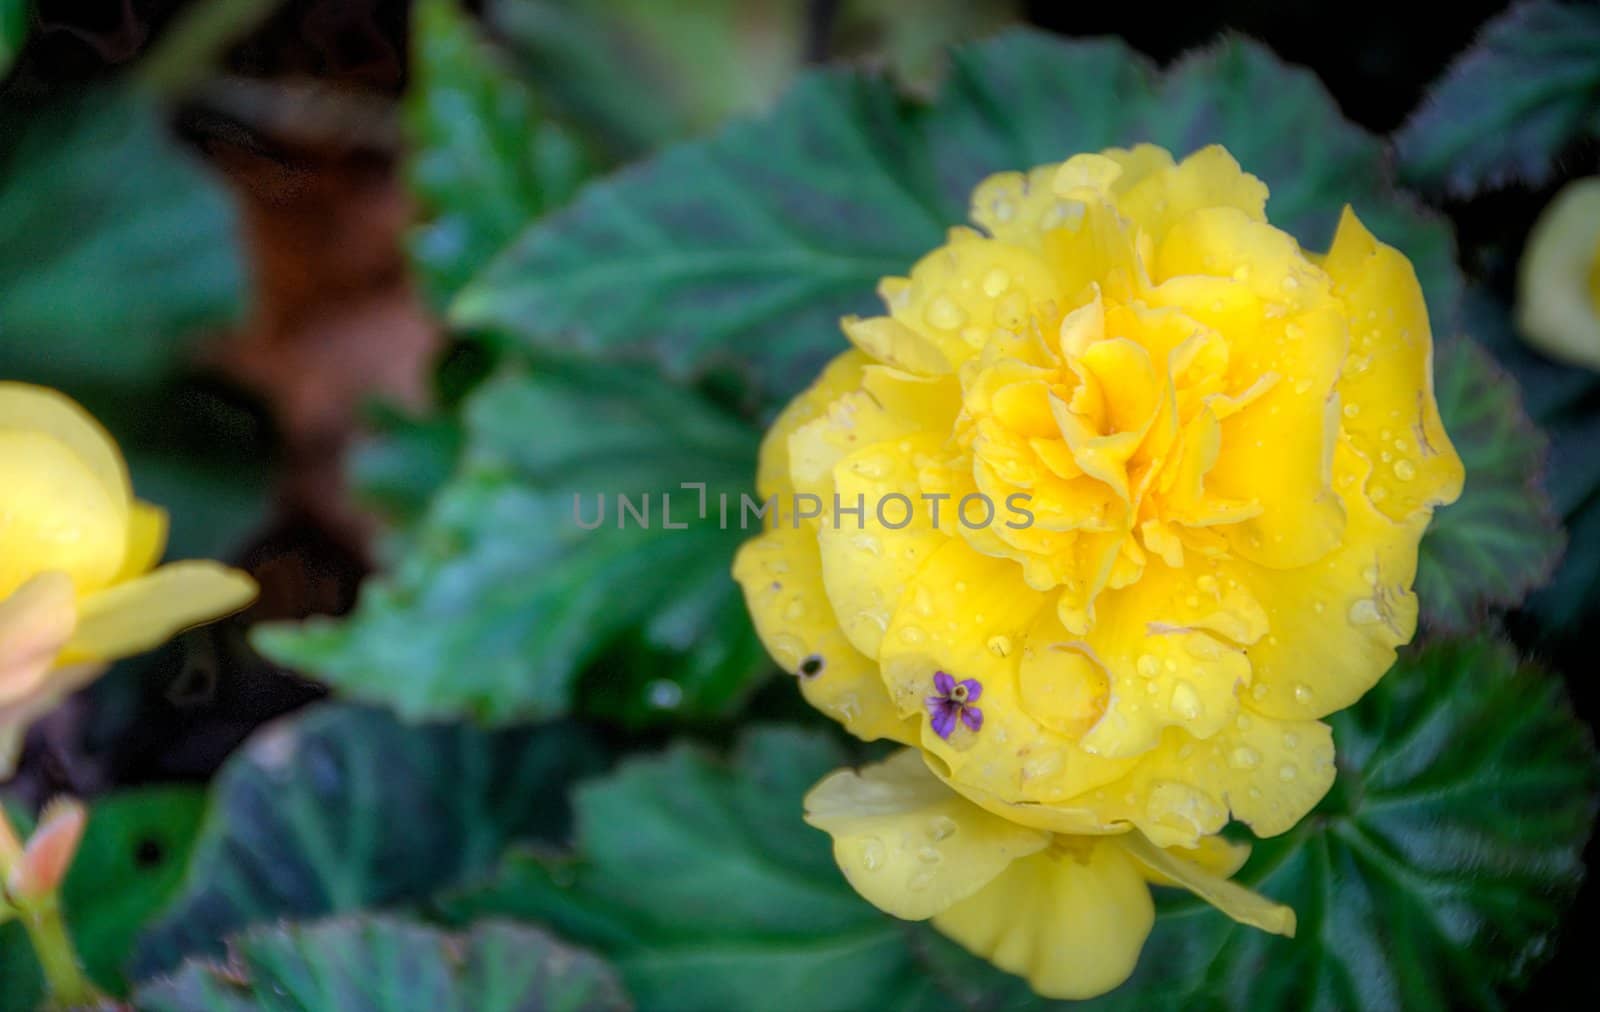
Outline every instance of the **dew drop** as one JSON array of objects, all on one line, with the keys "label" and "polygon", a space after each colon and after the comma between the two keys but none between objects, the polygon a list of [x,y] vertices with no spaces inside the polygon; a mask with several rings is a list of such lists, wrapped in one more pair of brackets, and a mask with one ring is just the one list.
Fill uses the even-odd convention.
[{"label": "dew drop", "polygon": [[1171,702],[1173,711],[1185,719],[1191,720],[1196,718],[1202,713],[1202,706],[1201,701],[1193,686],[1186,681],[1180,681],[1174,686]]},{"label": "dew drop", "polygon": [[1414,466],[1409,460],[1401,459],[1394,462],[1393,469],[1396,478],[1402,481],[1410,481],[1415,477],[1416,471]]},{"label": "dew drop", "polygon": [[1137,672],[1146,678],[1154,678],[1159,674],[1161,667],[1159,660],[1155,656],[1148,654],[1141,654],[1136,661]]},{"label": "dew drop", "polygon": [[918,850],[917,855],[918,860],[925,864],[939,864],[943,859],[943,855],[941,851],[934,847],[930,846],[923,846]]},{"label": "dew drop", "polygon": [[926,319],[931,326],[943,330],[954,330],[966,321],[966,313],[952,300],[946,296],[940,296],[931,303],[926,312]]},{"label": "dew drop", "polygon": [[1281,286],[1285,291],[1293,291],[1299,287],[1299,283],[1298,279],[1291,275],[1287,275],[1282,279]]},{"label": "dew drop", "polygon": [[997,657],[1003,658],[1010,655],[1013,645],[1009,637],[1002,635],[997,635],[989,638],[987,644],[988,651]]},{"label": "dew drop", "polygon": [[1258,701],[1263,700],[1268,694],[1268,686],[1264,683],[1257,683],[1252,688],[1251,693],[1253,698]]},{"label": "dew drop", "polygon": [[1294,765],[1285,763],[1279,767],[1278,774],[1280,780],[1286,782],[1290,782],[1296,779],[1298,775],[1298,769]]},{"label": "dew drop", "polygon": [[902,641],[913,644],[923,641],[925,637],[925,632],[921,627],[913,625],[907,625],[900,630],[899,635]]},{"label": "dew drop", "polygon": [[1290,731],[1286,731],[1283,736],[1283,743],[1286,748],[1291,749],[1299,748],[1300,740],[1299,736],[1296,732]]},{"label": "dew drop", "polygon": [[1346,418],[1356,418],[1360,413],[1360,405],[1354,403],[1350,403],[1343,406],[1343,413]]},{"label": "dew drop", "polygon": [[936,842],[948,839],[958,831],[958,824],[948,816],[938,815],[929,820],[927,831],[928,838]]},{"label": "dew drop", "polygon": [[1296,683],[1293,688],[1293,694],[1295,701],[1303,705],[1311,703],[1314,697],[1314,692],[1311,687],[1303,683]]},{"label": "dew drop", "polygon": [[673,681],[665,679],[657,679],[648,684],[647,697],[650,705],[658,709],[673,710],[681,703],[683,691],[680,685]]},{"label": "dew drop", "polygon": [[799,620],[805,616],[807,610],[804,601],[797,598],[790,603],[785,609],[784,615],[787,620],[794,621]]},{"label": "dew drop", "polygon": [[1005,292],[1010,285],[1011,281],[1009,274],[1002,269],[996,268],[987,273],[983,281],[983,291],[989,298],[996,298]]},{"label": "dew drop", "polygon": [[934,877],[932,872],[928,871],[921,871],[910,879],[907,884],[908,889],[915,892],[925,891],[932,882]]},{"label": "dew drop", "polygon": [[1261,756],[1259,752],[1247,746],[1241,746],[1232,750],[1229,756],[1229,765],[1236,769],[1253,769],[1261,762]]},{"label": "dew drop", "polygon": [[1369,598],[1362,598],[1353,603],[1349,610],[1348,617],[1351,623],[1358,625],[1371,625],[1382,621],[1382,616],[1376,601]]},{"label": "dew drop", "polygon": [[861,860],[864,867],[870,871],[874,871],[881,867],[885,858],[885,848],[883,842],[876,837],[868,837],[861,846]]},{"label": "dew drop", "polygon": [[1196,581],[1196,585],[1201,592],[1210,593],[1216,593],[1218,586],[1215,577],[1210,574],[1202,574]]}]

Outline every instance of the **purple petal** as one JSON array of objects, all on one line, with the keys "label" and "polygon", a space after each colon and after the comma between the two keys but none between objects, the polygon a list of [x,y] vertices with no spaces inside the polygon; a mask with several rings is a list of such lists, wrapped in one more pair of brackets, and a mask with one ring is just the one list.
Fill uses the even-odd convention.
[{"label": "purple petal", "polygon": [[934,685],[936,690],[943,696],[949,696],[953,690],[955,685],[955,679],[947,673],[942,671],[937,671],[934,676]]},{"label": "purple petal", "polygon": [[948,739],[955,727],[957,708],[950,706],[943,706],[933,712],[931,725],[936,734],[942,739]]},{"label": "purple petal", "polygon": [[982,692],[982,683],[976,679],[967,679],[959,683],[967,689],[967,700],[970,702],[978,700],[981,696]]},{"label": "purple petal", "polygon": [[981,729],[983,721],[983,714],[982,709],[968,706],[961,709],[961,719],[971,731],[976,732]]}]

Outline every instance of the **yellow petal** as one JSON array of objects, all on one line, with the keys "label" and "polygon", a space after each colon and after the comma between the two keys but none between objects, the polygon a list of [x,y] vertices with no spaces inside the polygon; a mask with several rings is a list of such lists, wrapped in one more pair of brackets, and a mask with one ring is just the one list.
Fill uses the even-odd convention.
[{"label": "yellow petal", "polygon": [[844,636],[823,588],[815,530],[806,525],[797,530],[785,524],[742,545],[733,564],[733,576],[741,586],[759,637],[780,667],[798,676],[801,690],[810,704],[837,720],[853,734],[865,740],[885,738],[911,743],[917,734],[917,720],[900,716],[884,687],[875,662],[859,653]]},{"label": "yellow petal", "polygon": [[1600,177],[1575,181],[1561,190],[1541,214],[1532,231],[1518,268],[1517,321],[1528,342],[1547,354],[1562,361],[1600,370]]},{"label": "yellow petal", "polygon": [[55,569],[67,573],[80,595],[104,587],[120,569],[127,546],[127,503],[108,491],[103,481],[68,444],[47,433],[0,428],[0,546],[0,596],[8,595],[37,573]]},{"label": "yellow petal", "polygon": [[15,382],[0,382],[0,430],[30,431],[47,435],[66,445],[101,483],[109,497],[116,501],[126,502],[132,492],[125,462],[112,437],[92,416],[73,400],[52,389]]},{"label": "yellow petal", "polygon": [[81,602],[79,625],[63,655],[68,660],[115,660],[149,650],[182,631],[242,609],[256,596],[256,583],[244,573],[210,561],[187,561],[169,564],[139,578],[89,596]]},{"label": "yellow petal", "polygon": [[902,919],[922,921],[981,889],[1015,859],[1038,852],[1049,843],[1049,834],[1022,827],[982,810],[948,788],[930,773],[916,750],[907,749],[885,761],[856,770],[839,770],[820,781],[805,797],[806,822],[832,835],[834,856],[854,888],[877,907]]},{"label": "yellow petal", "polygon": [[1083,838],[1061,838],[1059,845],[1015,861],[986,887],[933,918],[935,926],[962,946],[1008,971],[1024,976],[1036,992],[1047,998],[1082,999],[1105,993],[1122,983],[1132,973],[1155,916],[1148,885],[1138,868],[1116,842]]},{"label": "yellow petal", "polygon": [[1412,589],[1417,563],[1417,548],[1429,517],[1424,511],[1397,523],[1381,513],[1361,490],[1372,466],[1342,443],[1336,452],[1336,486],[1349,490],[1343,497],[1348,524],[1343,544],[1328,556],[1304,568],[1287,572],[1239,563],[1233,571],[1265,608],[1271,633],[1250,649],[1255,681],[1244,701],[1247,707],[1267,715],[1287,719],[1316,719],[1350,705],[1370,688],[1395,661],[1397,647],[1411,640],[1417,624],[1418,602]]},{"label": "yellow petal", "polygon": [[[832,485],[844,507],[861,510],[861,515],[834,515],[819,527],[818,538],[823,576],[828,596],[848,638],[865,656],[878,657],[882,637],[903,596],[935,552],[952,539],[934,527],[931,504],[922,500],[918,472],[920,463],[935,452],[942,441],[934,434],[920,434],[899,442],[870,446],[842,460],[833,472]],[[952,529],[954,504],[944,502],[940,525]]]},{"label": "yellow petal", "polygon": [[1335,281],[1335,292],[1346,301],[1350,320],[1350,353],[1337,388],[1343,405],[1343,430],[1357,453],[1374,465],[1364,485],[1368,497],[1386,516],[1396,520],[1455,501],[1463,488],[1464,468],[1440,420],[1434,393],[1432,341],[1426,306],[1411,262],[1398,251],[1377,241],[1347,207],[1324,265]]},{"label": "yellow petal", "polygon": [[1127,852],[1149,875],[1177,883],[1240,923],[1249,925],[1271,933],[1293,937],[1296,927],[1295,913],[1290,907],[1275,903],[1244,887],[1212,873],[1197,863],[1187,861],[1157,846],[1135,832],[1117,840],[1125,846]]},{"label": "yellow petal", "polygon": [[121,571],[113,582],[119,583],[131,580],[148,572],[159,564],[165,551],[169,526],[169,519],[166,510],[158,506],[135,499],[130,506],[127,548]]},{"label": "yellow petal", "polygon": [[790,476],[789,437],[797,429],[824,413],[828,406],[842,396],[859,387],[863,368],[870,361],[860,351],[850,350],[833,359],[814,383],[790,402],[778,416],[764,437],[760,449],[757,477],[757,488],[762,496],[790,497],[794,490]]},{"label": "yellow petal", "polygon": [[77,621],[77,612],[72,581],[64,572],[53,571],[38,574],[0,602],[0,708],[38,691],[72,633]]}]

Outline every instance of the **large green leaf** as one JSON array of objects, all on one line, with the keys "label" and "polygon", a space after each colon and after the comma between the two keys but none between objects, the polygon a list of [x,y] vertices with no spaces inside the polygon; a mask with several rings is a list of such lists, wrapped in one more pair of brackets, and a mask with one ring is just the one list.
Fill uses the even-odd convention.
[{"label": "large green leaf", "polygon": [[422,924],[388,915],[333,920],[307,926],[284,926],[250,932],[230,943],[230,958],[224,965],[187,962],[174,977],[139,989],[138,1007],[149,1012],[246,1012],[263,1009],[281,1012],[620,1012],[631,1006],[612,970],[596,957],[557,942],[539,930],[502,922],[482,922],[463,935],[451,935]]},{"label": "large green leaf", "polygon": [[[603,709],[634,718],[662,708],[691,714],[717,712],[739,697],[768,666],[729,574],[733,552],[748,533],[739,528],[739,497],[754,467],[756,437],[748,427],[691,393],[623,370],[549,370],[504,375],[477,392],[466,406],[466,465],[437,497],[392,574],[368,582],[353,616],[258,630],[255,641],[264,652],[358,697],[383,702],[412,717],[472,715],[495,721],[562,714],[571,707],[576,674],[614,649],[621,654],[592,678]],[[648,496],[649,526],[621,514],[620,494],[638,508]],[[722,495],[730,496],[730,522],[720,523]],[[705,482],[705,516],[698,490],[679,487]],[[594,522],[603,507],[604,523],[591,531],[578,524]]]},{"label": "large green leaf", "polygon": [[709,140],[686,143],[583,191],[571,206],[532,227],[457,298],[451,316],[461,326],[504,333],[547,353],[652,361],[674,378],[690,378],[728,366],[743,369],[765,397],[778,399],[809,382],[823,361],[843,347],[838,316],[874,309],[877,279],[904,272],[966,216],[969,192],[986,174],[1059,160],[1078,152],[1149,139],[1182,153],[1219,141],[1274,189],[1268,215],[1311,247],[1325,247],[1347,201],[1384,238],[1414,259],[1439,330],[1451,329],[1460,292],[1450,229],[1393,190],[1383,145],[1345,121],[1312,74],[1285,66],[1257,45],[1233,39],[1188,58],[1163,74],[1120,42],[1070,42],[1031,32],[1014,32],[959,51],[941,98],[929,106],[908,104],[882,79],[838,71],[808,75],[766,117],[736,123]]},{"label": "large green leaf", "polygon": [[[1597,769],[1590,733],[1570,713],[1557,680],[1518,664],[1508,649],[1489,640],[1445,642],[1407,656],[1365,699],[1333,718],[1340,783],[1314,814],[1285,836],[1260,842],[1239,879],[1298,910],[1301,931],[1293,941],[1243,928],[1184,893],[1161,890],[1158,922],[1132,981],[1099,1002],[1105,1007],[1390,1009],[1493,1006],[1546,958],[1583,873],[1581,853],[1595,813]],[[1029,1000],[1025,985],[970,958],[923,928],[886,919],[854,897],[833,865],[827,839],[800,823],[801,794],[840,754],[820,739],[789,731],[764,731],[749,738],[730,765],[681,747],[653,760],[636,761],[578,793],[578,843],[573,857],[513,853],[496,880],[441,904],[451,920],[494,914],[536,921],[612,957],[643,1007],[682,1008],[1014,1008]]]},{"label": "large green leaf", "polygon": [[224,766],[213,787],[214,800],[181,893],[167,912],[142,935],[136,951],[135,976],[141,979],[172,968],[185,956],[218,954],[225,937],[253,924],[405,903],[490,868],[511,840],[530,837],[559,841],[567,829],[566,787],[574,777],[598,768],[596,746],[574,727],[555,725],[492,734],[454,725],[407,726],[381,711],[329,704],[264,727]]},{"label": "large green leaf", "polygon": [[1397,135],[1401,173],[1407,182],[1441,188],[1461,197],[1521,180],[1535,186],[1550,178],[1562,149],[1578,138],[1600,136],[1600,6],[1590,3],[1558,3],[1551,0],[1527,0],[1488,23],[1472,47],[1459,56]]},{"label": "large green leaf", "polygon": [[1435,388],[1444,424],[1465,464],[1467,479],[1461,499],[1437,513],[1421,544],[1416,585],[1425,624],[1434,631],[1466,632],[1490,607],[1504,608],[1520,604],[1530,590],[1548,581],[1563,548],[1563,532],[1542,484],[1549,443],[1523,412],[1517,384],[1476,343],[1460,338],[1440,341],[1435,366]]},{"label": "large green leaf", "polygon": [[545,116],[527,88],[507,69],[456,0],[423,0],[414,8],[411,38],[413,78],[405,103],[405,121],[412,149],[408,167],[408,182],[430,217],[411,238],[412,259],[433,297],[442,305],[528,222],[567,201],[587,173],[584,154],[568,132]]},{"label": "large green leaf", "polygon": [[12,102],[0,116],[0,374],[69,387],[87,383],[128,384],[157,378],[171,368],[176,341],[200,327],[230,320],[241,304],[244,274],[233,236],[234,218],[223,191],[169,139],[156,108],[127,91],[99,93],[63,104],[26,108]]},{"label": "large green leaf", "polygon": [[[139,929],[160,911],[179,887],[204,812],[204,794],[189,788],[147,788],[114,794],[94,802],[80,848],[64,886],[63,903],[70,932],[91,978],[100,986],[121,994],[125,987],[123,971]],[[34,955],[21,926],[14,922],[0,926],[0,1012],[32,1012],[42,997],[42,983]]]},{"label": "large green leaf", "polygon": [[577,794],[579,841],[576,858],[544,858],[530,851],[512,856],[495,882],[444,902],[449,919],[467,921],[490,913],[546,923],[561,935],[601,950],[616,964],[642,1008],[780,1010],[944,1007],[947,1003],[910,938],[926,936],[925,930],[884,917],[857,897],[834,866],[826,837],[801,823],[800,797],[818,777],[842,763],[842,752],[825,736],[788,729],[765,729],[749,733],[730,764],[685,745],[659,757],[632,761],[607,780],[580,788]]},{"label": "large green leaf", "polygon": [[586,127],[613,156],[632,157],[666,142],[719,125],[729,115],[764,107],[778,94],[805,58],[807,6],[802,0],[680,0],[668,5],[652,0],[490,0],[489,15],[521,54],[529,78],[566,117]]}]

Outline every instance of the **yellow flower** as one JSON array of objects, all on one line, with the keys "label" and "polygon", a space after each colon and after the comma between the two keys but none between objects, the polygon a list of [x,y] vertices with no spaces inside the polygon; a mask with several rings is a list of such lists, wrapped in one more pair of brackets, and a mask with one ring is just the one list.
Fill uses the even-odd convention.
[{"label": "yellow flower", "polygon": [[1534,225],[1519,267],[1517,310],[1519,326],[1529,342],[1556,359],[1600,370],[1600,176],[1573,182],[1557,194]]},{"label": "yellow flower", "polygon": [[[1330,252],[1314,256],[1265,220],[1266,187],[1215,146],[1175,164],[1167,151],[1143,145],[987,179],[972,196],[973,228],[957,228],[906,277],[882,281],[887,316],[843,321],[853,345],[780,415],[763,444],[757,484],[784,516],[742,549],[734,567],[763,641],[812,703],[862,738],[898,740],[945,787],[957,826],[988,812],[1004,853],[961,863],[984,871],[903,905],[836,848],[856,887],[887,911],[921,917],[1050,994],[1080,996],[1113,987],[1130,969],[1149,925],[1143,882],[1152,868],[1272,931],[1292,928],[1287,910],[1260,916],[1257,896],[1215,882],[1233,869],[1200,859],[1232,816],[1266,836],[1290,829],[1324,794],[1334,778],[1332,737],[1320,718],[1355,701],[1383,674],[1416,627],[1416,547],[1435,507],[1458,496],[1464,475],[1433,400],[1431,332],[1412,266],[1345,212]],[[911,840],[926,827],[884,811],[879,840]],[[1090,966],[1068,958],[1077,930],[1101,945]],[[839,840],[839,815],[818,815],[827,781],[810,798],[811,818]],[[1076,905],[1120,926],[1062,924]],[[869,790],[854,795],[865,818],[881,800]]]},{"label": "yellow flower", "polygon": [[18,383],[0,382],[0,776],[10,775],[26,726],[99,673],[108,662],[148,650],[180,631],[240,609],[255,596],[255,583],[242,573],[209,561],[179,562],[155,568],[166,546],[167,518],[161,509],[133,498],[125,462],[111,437],[80,406],[55,391]]}]

